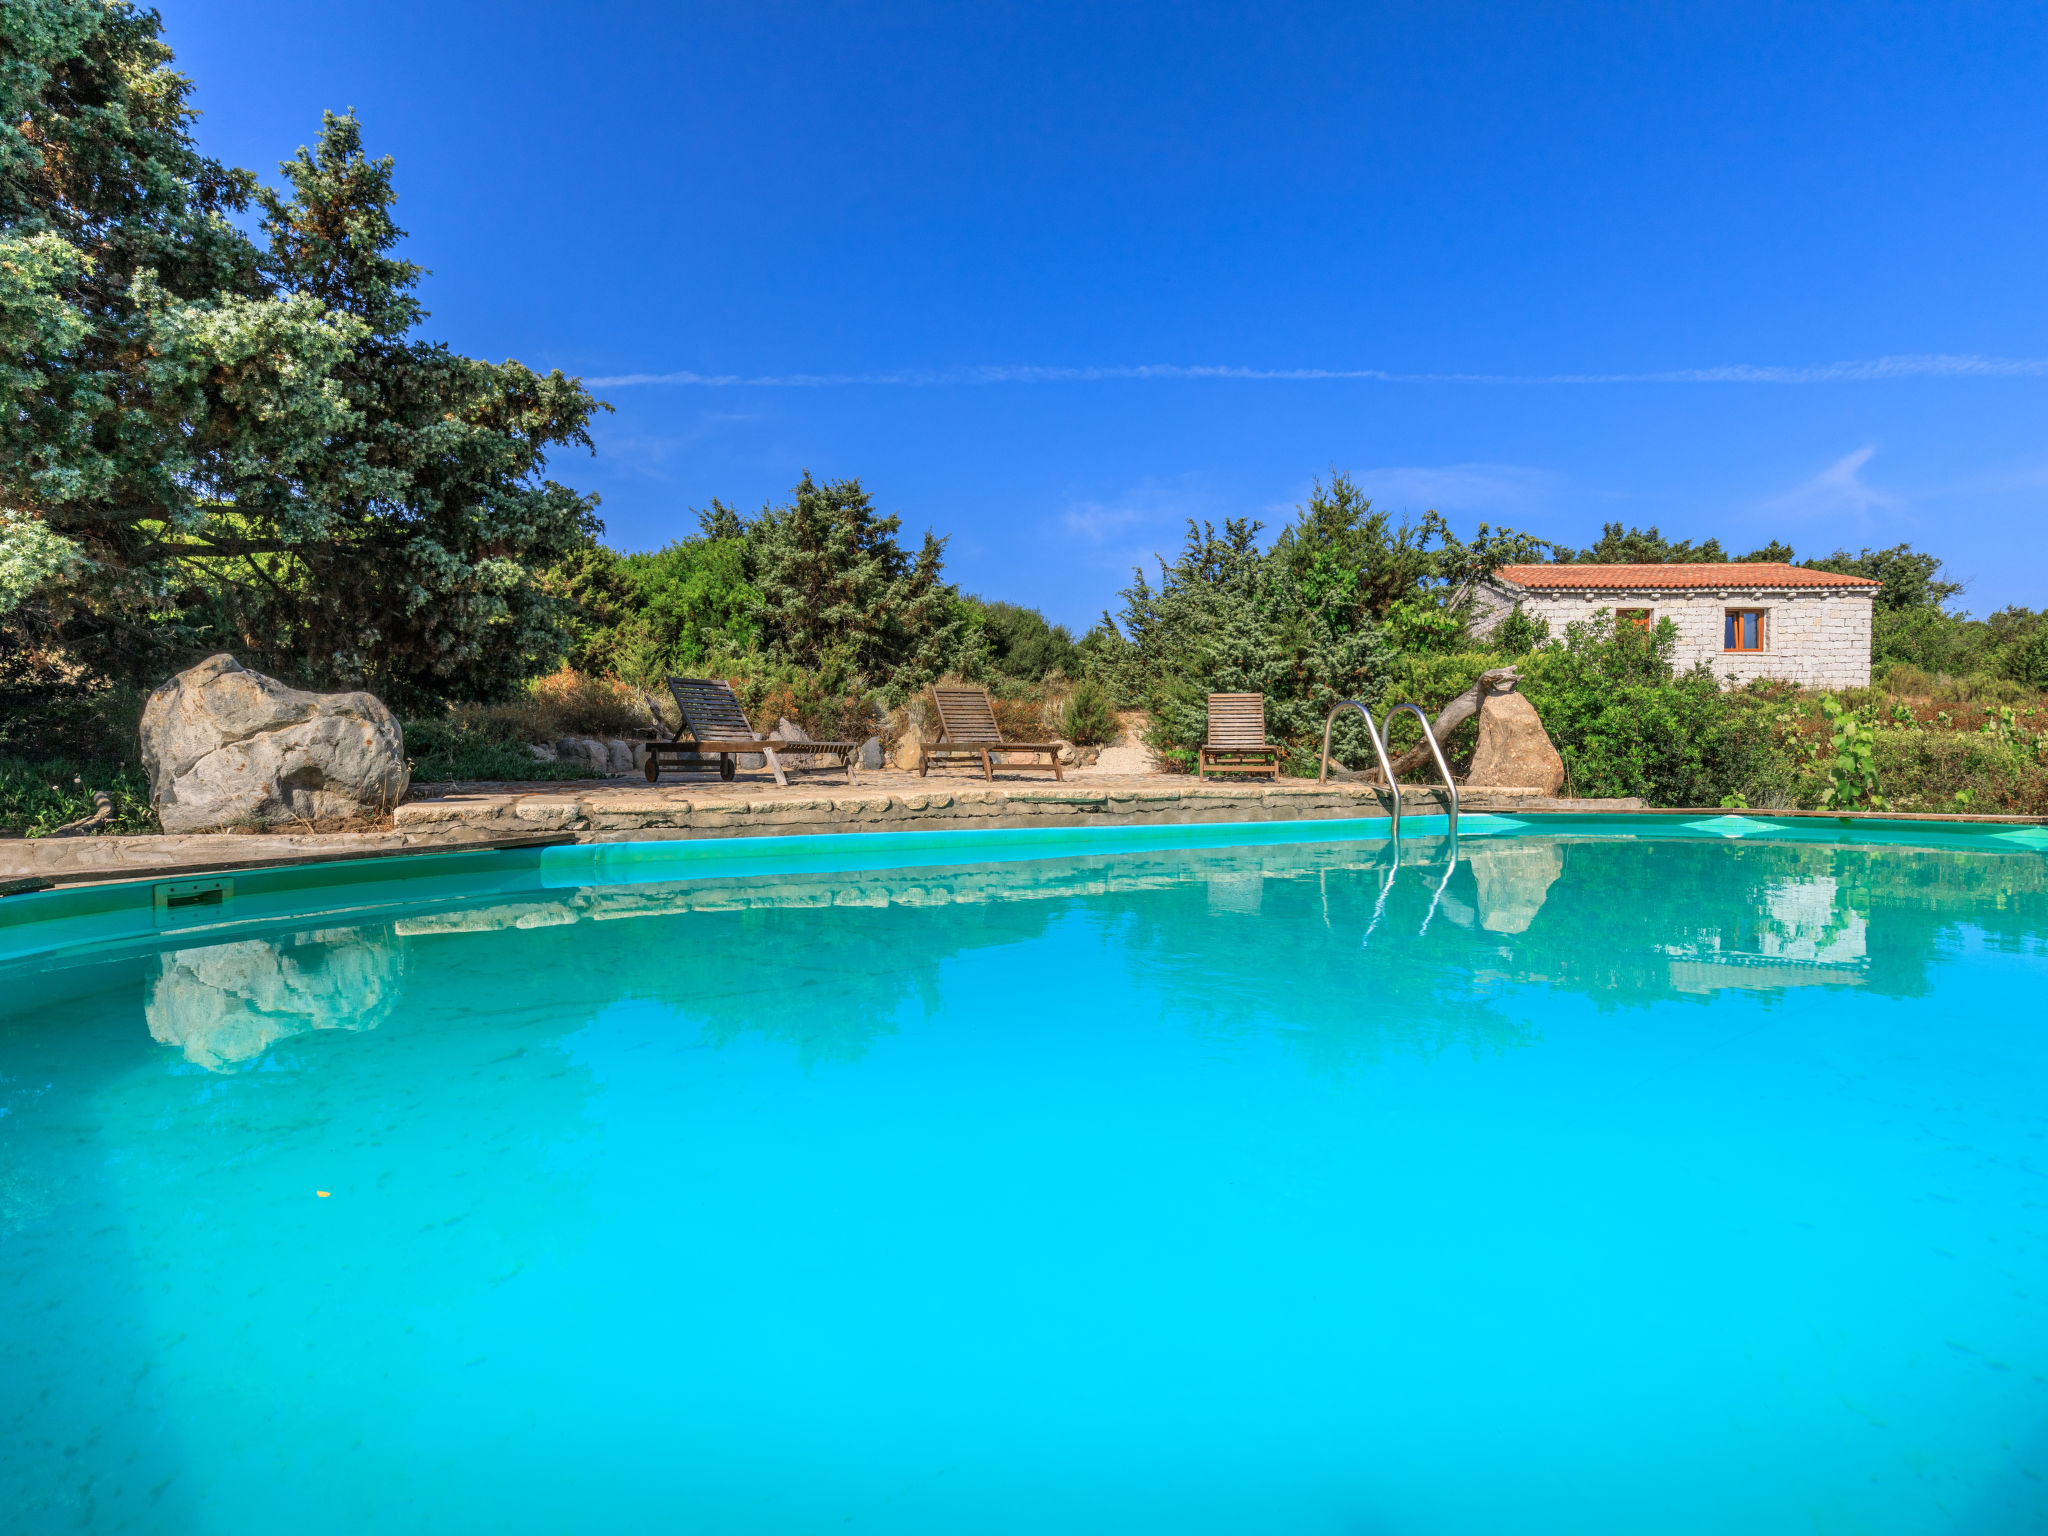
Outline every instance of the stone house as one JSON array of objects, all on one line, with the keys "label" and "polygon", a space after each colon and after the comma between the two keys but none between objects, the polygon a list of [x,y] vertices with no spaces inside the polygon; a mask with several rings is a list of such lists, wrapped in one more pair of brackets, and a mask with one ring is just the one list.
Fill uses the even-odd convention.
[{"label": "stone house", "polygon": [[1738,683],[1763,678],[1827,688],[1865,686],[1870,680],[1873,599],[1880,584],[1873,580],[1775,563],[1732,562],[1705,564],[1547,564],[1506,566],[1474,593],[1475,630],[1485,634],[1515,609],[1548,622],[1552,635],[1561,637],[1566,625],[1608,609],[1618,622],[1650,626],[1669,618],[1679,631],[1674,663],[1682,672],[1704,659],[1721,679]]}]

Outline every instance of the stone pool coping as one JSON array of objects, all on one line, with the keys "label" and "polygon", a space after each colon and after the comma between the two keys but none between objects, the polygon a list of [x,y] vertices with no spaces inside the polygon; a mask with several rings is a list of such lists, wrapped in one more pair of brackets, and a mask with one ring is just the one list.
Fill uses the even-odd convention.
[{"label": "stone pool coping", "polygon": [[[1069,775],[1066,781],[920,777],[887,771],[863,773],[855,784],[815,776],[795,783],[702,781],[650,786],[639,780],[606,780],[486,789],[458,787],[398,806],[390,832],[107,836],[0,840],[0,886],[74,885],[358,859],[582,842],[1020,827],[1161,826],[1385,817],[1392,807],[1386,790],[1357,782],[1216,782],[1175,775]],[[1540,818],[1556,815],[1691,817],[1734,814],[1720,807],[1644,809],[1639,801],[1546,798],[1526,790],[1460,786],[1462,808]],[[1864,819],[2020,826],[2048,824],[2048,817],[1932,813],[1761,811],[1750,814],[1772,818]],[[1440,790],[1416,783],[1403,788],[1404,809],[1410,814],[1440,814],[1446,808]]]}]

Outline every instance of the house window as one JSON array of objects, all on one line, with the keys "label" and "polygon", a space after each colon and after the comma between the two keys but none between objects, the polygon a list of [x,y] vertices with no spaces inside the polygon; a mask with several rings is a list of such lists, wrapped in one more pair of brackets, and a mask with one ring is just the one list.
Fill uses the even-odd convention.
[{"label": "house window", "polygon": [[1764,621],[1765,611],[1754,609],[1730,609],[1725,612],[1724,629],[1724,649],[1731,652],[1755,652],[1764,649],[1765,626]]},{"label": "house window", "polygon": [[1616,630],[1631,626],[1639,630],[1646,631],[1650,630],[1653,614],[1650,608],[1620,608],[1615,611]]}]

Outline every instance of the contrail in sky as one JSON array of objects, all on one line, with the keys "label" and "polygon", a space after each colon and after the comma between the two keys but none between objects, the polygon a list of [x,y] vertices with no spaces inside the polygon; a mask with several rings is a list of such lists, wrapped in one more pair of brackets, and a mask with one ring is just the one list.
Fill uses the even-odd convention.
[{"label": "contrail in sky", "polygon": [[1632,373],[1526,375],[1465,373],[1406,373],[1375,369],[1261,368],[1226,365],[1157,364],[1090,367],[998,366],[851,374],[741,375],[690,372],[639,373],[587,378],[588,386],[614,388],[650,385],[783,388],[824,388],[858,386],[925,386],[1137,380],[1358,381],[1398,384],[1589,385],[1611,384],[1816,383],[1859,382],[1928,377],[2004,378],[2048,375],[2048,358],[2002,358],[1973,355],[1917,354],[1804,366],[1734,364],[1715,367]]}]

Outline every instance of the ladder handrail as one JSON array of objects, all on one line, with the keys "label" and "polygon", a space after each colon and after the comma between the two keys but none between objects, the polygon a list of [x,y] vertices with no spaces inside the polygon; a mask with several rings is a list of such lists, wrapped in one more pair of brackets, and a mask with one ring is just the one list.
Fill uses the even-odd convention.
[{"label": "ladder handrail", "polygon": [[1449,797],[1449,829],[1451,837],[1456,838],[1459,812],[1458,792],[1445,757],[1431,727],[1430,721],[1419,706],[1411,702],[1404,702],[1389,709],[1385,716],[1385,730],[1390,732],[1392,715],[1404,710],[1414,714],[1422,728],[1423,740],[1436,764]]},{"label": "ladder handrail", "polygon": [[1331,733],[1335,718],[1348,707],[1362,716],[1381,769],[1386,775],[1392,796],[1391,834],[1398,850],[1402,809],[1401,790],[1390,763],[1382,736],[1368,707],[1359,700],[1340,700],[1331,710],[1326,720],[1322,744],[1318,783],[1325,783],[1327,779]]}]

